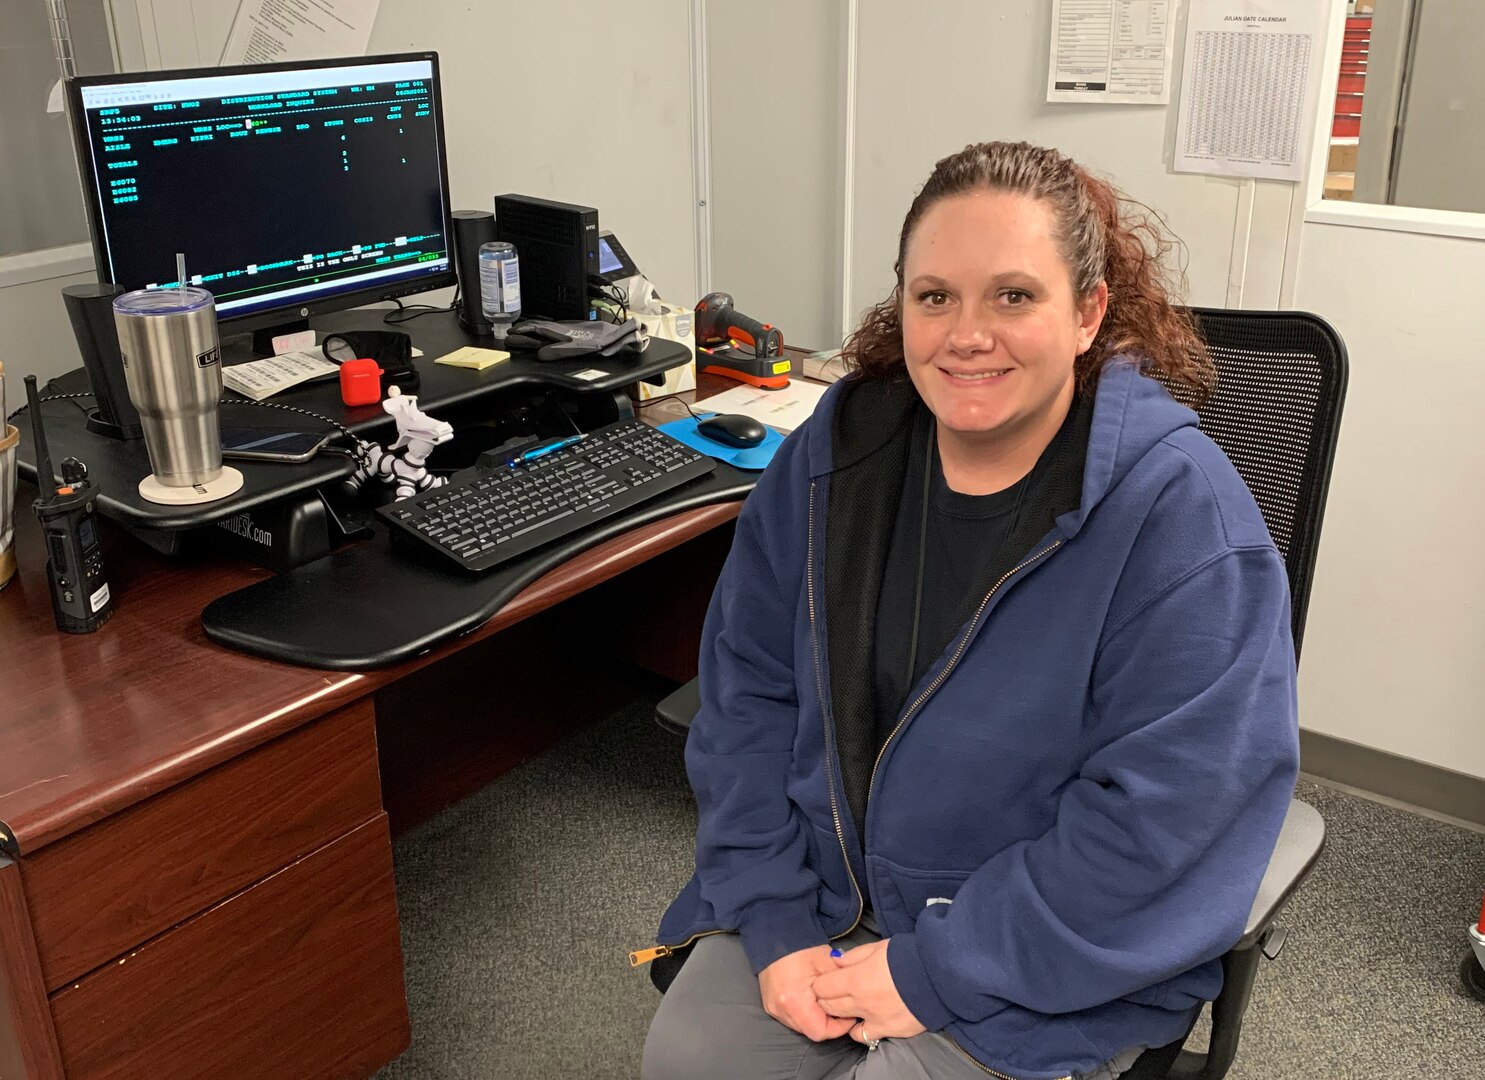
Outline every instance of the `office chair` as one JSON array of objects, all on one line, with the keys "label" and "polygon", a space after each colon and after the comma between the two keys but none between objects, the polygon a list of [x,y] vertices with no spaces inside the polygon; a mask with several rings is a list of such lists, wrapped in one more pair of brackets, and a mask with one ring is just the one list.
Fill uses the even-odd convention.
[{"label": "office chair", "polygon": [[[1321,526],[1348,377],[1347,351],[1335,330],[1320,317],[1300,312],[1238,311],[1192,308],[1191,313],[1217,367],[1218,383],[1212,397],[1197,410],[1203,430],[1223,449],[1251,490],[1287,568],[1291,592],[1293,641],[1298,662]],[[1324,821],[1312,806],[1294,799],[1240,939],[1222,959],[1225,985],[1212,1006],[1212,1034],[1206,1054],[1183,1049],[1183,1041],[1147,1051],[1120,1080],[1221,1080],[1233,1061],[1261,956],[1276,958],[1288,933],[1273,921],[1314,866],[1324,844]],[[699,706],[699,685],[693,679],[658,704],[655,719],[665,729],[685,735]],[[663,993],[681,963],[652,967],[652,980]]]}]

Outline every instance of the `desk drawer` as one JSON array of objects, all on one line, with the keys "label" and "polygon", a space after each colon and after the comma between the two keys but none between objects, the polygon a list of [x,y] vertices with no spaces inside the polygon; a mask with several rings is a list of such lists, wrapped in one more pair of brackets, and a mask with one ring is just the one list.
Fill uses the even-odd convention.
[{"label": "desk drawer", "polygon": [[373,708],[369,700],[354,703],[19,860],[34,927],[43,978],[49,992],[59,988],[196,913],[325,844],[381,812]]},{"label": "desk drawer", "polygon": [[241,1080],[314,1080],[367,1077],[407,1047],[410,1041],[387,819],[382,815],[52,996],[51,1009],[67,1080]]}]

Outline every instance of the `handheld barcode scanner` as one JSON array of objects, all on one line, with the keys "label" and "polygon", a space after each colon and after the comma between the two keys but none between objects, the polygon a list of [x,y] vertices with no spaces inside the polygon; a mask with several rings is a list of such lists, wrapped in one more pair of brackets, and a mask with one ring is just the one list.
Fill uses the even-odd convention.
[{"label": "handheld barcode scanner", "polygon": [[[701,371],[715,373],[765,389],[782,389],[788,385],[793,363],[784,355],[782,334],[776,327],[741,313],[735,308],[731,294],[718,291],[707,294],[696,306],[695,332],[698,349],[705,357],[698,356]],[[752,355],[741,352],[733,346],[737,341],[753,347]]]},{"label": "handheld barcode scanner", "polygon": [[69,633],[87,633],[97,630],[113,613],[112,597],[104,574],[93,507],[97,489],[88,479],[87,465],[72,456],[62,462],[62,484],[56,484],[45,436],[35,376],[27,376],[25,382],[35,444],[38,496],[33,507],[42,527],[48,555],[46,569],[55,620],[59,629]]}]

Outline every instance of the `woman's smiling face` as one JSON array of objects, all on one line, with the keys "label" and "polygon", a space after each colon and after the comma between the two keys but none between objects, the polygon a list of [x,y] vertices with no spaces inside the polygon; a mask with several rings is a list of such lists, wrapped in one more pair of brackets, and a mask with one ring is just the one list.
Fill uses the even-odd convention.
[{"label": "woman's smiling face", "polygon": [[1047,437],[1060,425],[1074,394],[1074,361],[1094,341],[1105,307],[1106,289],[1102,284],[1080,302],[1073,294],[1069,269],[1059,250],[1052,213],[1047,203],[1027,196],[995,191],[979,191],[943,199],[926,210],[906,246],[901,320],[906,368],[917,390],[938,421],[940,436],[985,449],[1035,434],[1050,425]]}]

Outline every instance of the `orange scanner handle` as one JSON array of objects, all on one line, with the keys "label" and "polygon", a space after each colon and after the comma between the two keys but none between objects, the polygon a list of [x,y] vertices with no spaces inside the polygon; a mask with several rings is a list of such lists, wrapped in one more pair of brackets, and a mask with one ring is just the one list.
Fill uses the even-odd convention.
[{"label": "orange scanner handle", "polygon": [[770,324],[751,323],[748,328],[731,324],[727,325],[727,334],[732,339],[752,346],[756,356],[781,356],[783,352],[782,333]]}]

